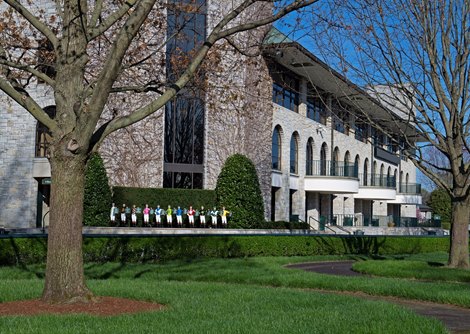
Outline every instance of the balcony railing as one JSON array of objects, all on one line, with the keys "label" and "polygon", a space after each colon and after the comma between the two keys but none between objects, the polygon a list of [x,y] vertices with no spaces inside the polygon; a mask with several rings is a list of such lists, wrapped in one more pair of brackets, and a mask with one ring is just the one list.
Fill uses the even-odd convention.
[{"label": "balcony railing", "polygon": [[387,216],[371,215],[364,215],[360,213],[354,214],[346,214],[324,215],[320,215],[320,226],[330,225],[331,226],[361,226],[384,227],[441,227],[441,220],[424,220],[420,221],[416,218],[412,217],[400,217],[391,215]]},{"label": "balcony railing", "polygon": [[306,167],[306,175],[311,176],[328,176],[351,177],[358,177],[358,171],[354,164],[347,163],[339,161],[339,162],[335,161],[319,160],[314,160],[312,161],[308,161]]},{"label": "balcony railing", "polygon": [[413,184],[407,183],[409,184],[400,184],[399,186],[399,190],[398,192],[402,194],[421,194],[421,184]]},{"label": "balcony railing", "polygon": [[396,188],[396,177],[394,176],[383,176],[376,174],[360,174],[360,186],[380,187],[381,188]]}]

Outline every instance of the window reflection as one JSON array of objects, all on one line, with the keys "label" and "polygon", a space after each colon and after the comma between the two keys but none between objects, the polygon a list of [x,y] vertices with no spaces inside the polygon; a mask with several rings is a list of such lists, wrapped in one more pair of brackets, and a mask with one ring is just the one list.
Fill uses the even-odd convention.
[{"label": "window reflection", "polygon": [[[176,97],[166,105],[165,112],[164,163],[165,162],[163,181],[163,186],[171,188],[203,188],[203,178],[202,173],[194,172],[202,169],[204,150],[204,136],[205,112],[203,87],[204,81],[204,73],[199,72],[184,90],[180,91]],[[168,43],[166,53],[167,77],[169,84],[175,81],[187,67],[196,50],[204,41],[206,33],[206,8],[203,0],[175,0],[168,3],[167,24]]]}]

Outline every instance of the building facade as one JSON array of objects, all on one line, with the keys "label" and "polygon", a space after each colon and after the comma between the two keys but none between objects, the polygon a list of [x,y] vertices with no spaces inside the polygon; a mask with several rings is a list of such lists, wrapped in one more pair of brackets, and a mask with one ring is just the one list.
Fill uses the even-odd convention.
[{"label": "building facade", "polygon": [[412,162],[408,161],[403,153],[408,148],[401,136],[409,133],[409,138],[414,137],[414,128],[401,118],[399,110],[389,110],[366,92],[344,78],[314,56],[300,45],[282,36],[279,32],[273,31],[266,44],[265,54],[273,81],[272,167],[271,220],[294,220],[298,218],[309,223],[312,228],[323,230],[327,225],[346,226],[416,226],[416,205],[421,204],[420,185],[416,183],[416,169]]},{"label": "building facade", "polygon": [[[329,68],[299,44],[289,40],[273,29],[268,35],[268,27],[238,37],[240,44],[251,50],[251,55],[237,53],[229,43],[221,43],[210,53],[211,67],[201,75],[202,86],[190,85],[164,108],[145,120],[110,135],[100,149],[112,186],[213,189],[226,158],[235,153],[246,154],[255,163],[265,203],[265,217],[269,220],[300,220],[308,222],[313,229],[322,230],[328,225],[347,226],[403,226],[416,219],[416,205],[421,203],[415,168],[401,153],[404,148],[399,137],[393,138],[388,131],[372,126],[371,120],[387,124],[391,116],[379,102]],[[25,111],[0,92],[0,171],[3,181],[0,187],[0,225],[7,227],[39,227],[47,225],[50,171],[47,159],[47,131]],[[167,9],[167,33],[186,30],[178,26],[181,19],[191,23],[184,37],[168,44],[161,67],[155,70],[170,78],[179,72],[172,59],[178,52],[187,53],[201,41],[224,11],[214,2],[201,7],[198,13]],[[52,117],[54,112],[53,94],[40,82],[30,86],[30,93]],[[118,103],[123,107],[137,102],[124,96]],[[409,125],[402,123],[404,131],[414,131]],[[265,43],[252,43],[253,39],[260,41],[264,39]]]}]

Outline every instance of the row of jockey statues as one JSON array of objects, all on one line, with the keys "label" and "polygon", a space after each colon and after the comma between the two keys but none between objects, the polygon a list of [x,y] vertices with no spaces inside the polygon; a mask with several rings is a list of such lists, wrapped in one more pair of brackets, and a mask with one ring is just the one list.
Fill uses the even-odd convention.
[{"label": "row of jockey statues", "polygon": [[[189,209],[178,206],[174,209],[169,205],[166,210],[157,205],[155,209],[146,204],[144,208],[134,205],[130,207],[123,204],[119,209],[113,202],[110,213],[110,222],[111,226],[128,226],[135,227],[139,226],[146,227],[176,227],[183,227],[183,220],[190,227],[212,227],[217,228],[219,221],[221,227],[226,227],[228,217],[232,214],[224,206],[219,211],[215,206],[210,210],[206,210],[203,205],[198,210],[189,205]],[[211,222],[205,220],[209,217]],[[173,218],[176,217],[175,224]]]}]

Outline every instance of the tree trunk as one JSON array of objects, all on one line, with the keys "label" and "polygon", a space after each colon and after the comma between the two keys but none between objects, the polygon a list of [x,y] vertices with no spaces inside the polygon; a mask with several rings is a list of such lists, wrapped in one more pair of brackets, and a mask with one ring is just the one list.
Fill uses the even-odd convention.
[{"label": "tree trunk", "polygon": [[454,201],[452,204],[451,241],[448,266],[452,268],[458,268],[469,269],[469,233],[468,229],[470,216],[470,211],[469,200],[464,201]]},{"label": "tree trunk", "polygon": [[51,190],[51,204],[50,223],[48,231],[48,242],[45,286],[41,300],[51,303],[61,303],[88,302],[94,297],[85,284],[82,251],[82,230],[84,183],[86,159],[82,156],[69,154],[69,156],[50,157],[52,179]]}]

